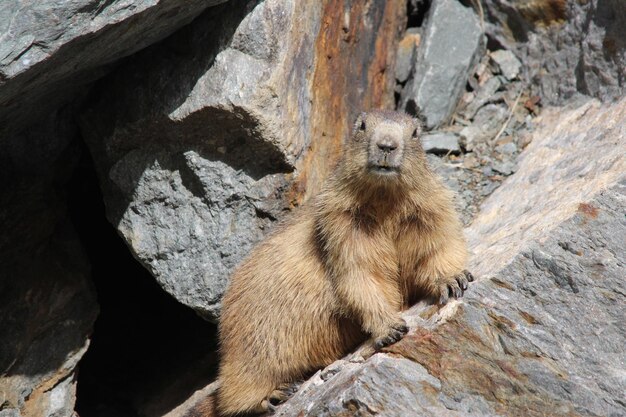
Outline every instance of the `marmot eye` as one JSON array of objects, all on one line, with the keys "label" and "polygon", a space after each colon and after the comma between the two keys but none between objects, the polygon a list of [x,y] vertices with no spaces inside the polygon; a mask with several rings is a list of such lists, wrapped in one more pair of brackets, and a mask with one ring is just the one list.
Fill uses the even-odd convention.
[{"label": "marmot eye", "polygon": [[365,131],[366,129],[366,125],[364,120],[362,120],[360,125],[359,128],[361,131]]},{"label": "marmot eye", "polygon": [[418,130],[417,128],[413,130],[412,134],[412,138],[417,139],[418,135]]}]

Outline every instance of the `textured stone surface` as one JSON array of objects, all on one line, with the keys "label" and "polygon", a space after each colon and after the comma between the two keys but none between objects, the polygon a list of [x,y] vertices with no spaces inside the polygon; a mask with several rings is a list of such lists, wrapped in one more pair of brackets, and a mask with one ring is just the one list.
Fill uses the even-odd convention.
[{"label": "textured stone surface", "polygon": [[497,91],[503,87],[499,77],[492,77],[478,87],[472,100],[466,107],[461,110],[460,114],[467,119],[473,119],[475,116],[478,110],[486,104],[494,101],[495,97]]},{"label": "textured stone surface", "polygon": [[81,84],[93,80],[103,73],[102,66],[133,53],[170,34],[191,20],[203,10],[224,0],[204,0],[182,1],[172,0],[120,1],[81,0],[66,2],[45,1],[31,2],[9,0],[0,2],[0,109],[0,134],[9,129],[18,130],[32,120],[45,114],[80,91]]},{"label": "textured stone surface", "polygon": [[416,28],[409,28],[400,42],[399,41],[398,50],[396,57],[395,72],[396,81],[403,83],[407,81],[414,67],[418,49],[420,42],[420,34]]},{"label": "textured stone surface", "polygon": [[524,64],[523,70],[525,77],[532,85],[533,93],[541,96],[545,103],[559,104],[575,94],[580,93],[603,99],[614,99],[623,96],[626,79],[626,2],[619,0],[567,1],[543,0],[519,2],[496,0],[487,0],[482,4],[485,12],[486,30],[490,37],[515,53]]},{"label": "textured stone surface", "polygon": [[502,74],[507,80],[512,80],[518,77],[521,69],[521,62],[517,58],[511,51],[505,50],[498,50],[491,53],[490,56],[494,63],[495,63]]},{"label": "textured stone surface", "polygon": [[626,204],[626,99],[605,109],[595,100],[573,109],[549,111],[541,117],[541,124],[522,159],[519,171],[505,182],[488,200],[467,233],[474,256],[471,269],[479,278],[462,299],[441,308],[419,304],[404,314],[412,329],[403,340],[366,360],[358,352],[326,368],[307,381],[295,396],[278,409],[277,415],[291,416],[349,415],[534,416],[625,416],[626,367],[622,350],[626,342],[626,322],[624,318],[626,260],[622,242],[626,241],[626,221],[623,210]]},{"label": "textured stone surface", "polygon": [[165,290],[206,317],[215,319],[228,274],[282,212],[317,190],[332,164],[357,112],[374,107],[390,107],[393,103],[394,59],[406,8],[401,1],[374,3],[365,8],[362,2],[333,2],[320,3],[271,0],[259,3],[239,0],[209,9],[193,23],[165,41],[137,55],[100,83],[97,99],[82,116],[82,131],[94,157],[104,189],[109,219],[124,237],[134,255],[148,268]]},{"label": "textured stone surface", "polygon": [[472,9],[464,6],[456,0],[442,0],[433,3],[428,13],[412,79],[408,81],[401,95],[401,107],[414,114],[419,107],[429,129],[435,127],[447,121],[452,114],[473,68],[480,58],[484,46],[483,35],[479,19]]},{"label": "textured stone surface", "polygon": [[423,136],[421,139],[423,148],[426,153],[440,154],[456,154],[460,153],[459,139],[456,134],[447,132],[434,132]]},{"label": "textured stone surface", "polygon": [[[421,365],[411,360],[382,353],[375,355],[364,363],[344,361],[336,363],[334,367],[318,373],[303,386],[294,398],[279,410],[275,415],[284,417],[297,415],[308,416],[408,416],[434,415],[438,416],[459,415],[450,413],[442,404],[437,404],[432,401],[432,391],[442,388],[440,382]],[[378,381],[387,381],[387,383],[379,385]]]},{"label": "textured stone surface", "polygon": [[471,150],[475,147],[477,143],[489,141],[495,138],[495,137],[500,130],[507,119],[507,110],[503,105],[497,104],[487,104],[477,112],[471,125],[465,127],[460,131],[460,135],[464,140],[466,149]]}]

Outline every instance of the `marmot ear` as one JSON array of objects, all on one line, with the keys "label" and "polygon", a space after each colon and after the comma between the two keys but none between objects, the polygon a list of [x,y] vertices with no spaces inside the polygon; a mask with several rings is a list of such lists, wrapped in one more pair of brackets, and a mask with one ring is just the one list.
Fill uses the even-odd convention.
[{"label": "marmot ear", "polygon": [[358,133],[360,132],[364,132],[366,129],[366,121],[365,123],[366,114],[365,112],[361,112],[358,116],[353,128],[353,136],[356,140],[358,137]]},{"label": "marmot ear", "polygon": [[414,118],[413,121],[413,126],[412,139],[416,139],[420,137],[422,133],[424,126],[423,121],[418,118]]},{"label": "marmot ear", "polygon": [[409,100],[407,104],[405,109],[406,113],[415,118],[417,123],[421,125],[417,128],[423,131],[427,123],[427,119],[421,110],[421,109],[413,100]]}]

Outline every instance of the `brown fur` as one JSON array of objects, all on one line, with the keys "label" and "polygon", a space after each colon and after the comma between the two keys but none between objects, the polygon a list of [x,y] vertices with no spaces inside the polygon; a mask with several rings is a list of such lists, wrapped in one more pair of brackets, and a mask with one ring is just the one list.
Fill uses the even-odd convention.
[{"label": "brown fur", "polygon": [[[406,331],[399,313],[418,297],[428,296],[445,301],[449,292],[460,297],[458,277],[464,270],[467,255],[461,227],[453,207],[450,193],[430,171],[418,137],[420,132],[417,121],[401,113],[377,111],[361,115],[345,148],[343,158],[321,193],[311,204],[302,207],[267,239],[256,247],[234,273],[224,298],[220,323],[221,359],[217,405],[222,416],[268,410],[268,400],[282,384],[298,380],[340,358],[370,335],[382,344],[392,343]],[[397,166],[398,172],[388,175],[373,172]],[[385,151],[379,143],[395,143]]]}]

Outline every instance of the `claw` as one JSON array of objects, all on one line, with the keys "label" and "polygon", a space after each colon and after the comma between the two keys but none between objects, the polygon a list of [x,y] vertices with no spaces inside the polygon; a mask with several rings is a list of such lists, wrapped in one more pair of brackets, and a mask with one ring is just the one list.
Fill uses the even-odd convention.
[{"label": "claw", "polygon": [[402,319],[400,322],[392,325],[390,330],[388,334],[384,336],[380,337],[375,340],[374,345],[375,349],[378,350],[397,342],[409,331],[408,327]]},{"label": "claw", "polygon": [[286,397],[281,391],[277,390],[276,390],[272,392],[268,398],[268,403],[271,405],[277,405],[285,401]]},{"label": "claw", "polygon": [[291,383],[283,383],[276,389],[271,393],[267,399],[269,404],[273,405],[277,405],[284,402],[292,396],[299,388],[300,384],[297,382],[293,382]]},{"label": "claw", "polygon": [[282,390],[284,392],[289,396],[290,396],[296,393],[300,387],[303,381],[296,381],[298,382],[293,382],[288,384],[284,384]]},{"label": "claw", "polygon": [[462,292],[459,286],[458,287],[458,283],[455,282],[454,284],[450,284],[448,285],[449,291],[449,296],[451,297],[458,298],[462,296]]},{"label": "claw", "polygon": [[439,304],[444,305],[442,304],[446,304],[449,298],[448,293],[443,291],[442,290],[439,300]]},{"label": "claw", "polygon": [[459,286],[463,291],[467,290],[468,286],[468,283],[466,278],[465,275],[459,275],[455,277],[457,282]]},{"label": "claw", "polygon": [[445,279],[440,288],[440,296],[437,304],[443,305],[447,303],[450,298],[459,298],[463,297],[464,293],[469,287],[469,282],[474,281],[474,277],[469,271],[465,270],[452,278]]},{"label": "claw", "polygon": [[408,332],[408,326],[404,323],[399,323],[401,324],[394,325],[393,328],[404,334]]},{"label": "claw", "polygon": [[261,401],[258,405],[252,412],[258,414],[273,414],[276,410],[276,408],[268,399]]}]

